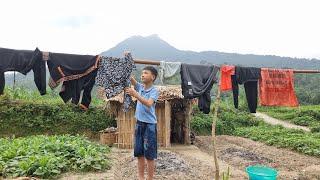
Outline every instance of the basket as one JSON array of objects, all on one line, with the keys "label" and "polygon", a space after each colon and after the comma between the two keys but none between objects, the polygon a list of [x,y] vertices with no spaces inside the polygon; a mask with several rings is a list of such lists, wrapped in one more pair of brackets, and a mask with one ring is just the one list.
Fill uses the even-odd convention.
[{"label": "basket", "polygon": [[116,140],[117,132],[101,132],[100,135],[100,142],[101,144],[105,144],[111,146],[116,142]]}]

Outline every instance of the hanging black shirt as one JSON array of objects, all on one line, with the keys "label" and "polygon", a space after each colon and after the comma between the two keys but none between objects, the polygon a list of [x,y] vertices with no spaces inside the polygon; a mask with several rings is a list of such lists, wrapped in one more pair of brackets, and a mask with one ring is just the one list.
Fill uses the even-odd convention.
[{"label": "hanging black shirt", "polygon": [[4,72],[9,71],[16,71],[21,73],[25,75],[32,70],[33,70],[34,74],[34,80],[37,87],[41,95],[44,95],[46,92],[46,72],[45,61],[42,60],[42,55],[41,51],[37,48],[33,51],[27,50],[16,50],[12,49],[0,48],[0,95],[1,93],[2,95],[5,84],[4,77]]},{"label": "hanging black shirt", "polygon": [[216,78],[217,72],[219,71],[219,67],[212,65],[211,66],[205,65],[200,65],[184,64],[184,62],[181,66],[181,81],[182,93],[184,97],[190,99],[195,98],[199,98],[199,100],[198,105],[200,110],[207,114],[210,112],[210,107],[211,101],[210,92],[214,83],[217,79]]},{"label": "hanging black shirt", "polygon": [[49,70],[51,77],[55,83],[59,83],[65,81],[73,80],[78,79],[88,74],[96,69],[97,69],[99,58],[99,56],[83,55],[70,54],[54,53],[50,53],[49,55],[49,59],[47,62]]},{"label": "hanging black shirt", "polygon": [[55,53],[49,53],[49,59],[47,62],[50,74],[53,81],[57,84],[63,82],[62,88],[59,94],[63,101],[68,102],[71,98],[71,102],[78,105],[81,95],[82,90],[83,92],[82,97],[81,106],[85,106],[85,109],[88,108],[91,102],[91,92],[95,83],[95,79],[97,74],[97,69],[100,56],[82,55],[71,54]]}]

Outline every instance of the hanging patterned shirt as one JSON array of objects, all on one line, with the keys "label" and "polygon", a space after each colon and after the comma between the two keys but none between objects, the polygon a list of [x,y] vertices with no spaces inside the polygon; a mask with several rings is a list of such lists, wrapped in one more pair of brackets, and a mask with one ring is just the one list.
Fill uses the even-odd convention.
[{"label": "hanging patterned shirt", "polygon": [[[123,91],[125,87],[129,87],[130,85],[130,78],[132,71],[135,67],[135,65],[132,57],[130,53],[126,53],[124,58],[122,58],[106,57],[102,56],[99,64],[96,80],[96,84],[99,86],[103,87],[105,89],[106,97],[109,98],[113,97],[117,95]],[[132,102],[131,96],[124,93],[124,112],[128,111],[129,107]]]}]

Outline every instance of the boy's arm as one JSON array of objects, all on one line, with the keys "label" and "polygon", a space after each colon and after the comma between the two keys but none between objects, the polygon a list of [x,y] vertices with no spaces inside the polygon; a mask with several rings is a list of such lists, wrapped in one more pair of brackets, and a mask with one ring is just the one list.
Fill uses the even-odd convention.
[{"label": "boy's arm", "polygon": [[132,75],[130,79],[132,85],[135,87],[137,84],[138,83]]},{"label": "boy's arm", "polygon": [[149,108],[154,104],[158,97],[158,95],[156,94],[152,96],[148,99],[145,98],[140,95],[137,91],[132,88],[127,88],[126,87],[125,92],[133,97],[134,97],[144,105],[148,107]]}]

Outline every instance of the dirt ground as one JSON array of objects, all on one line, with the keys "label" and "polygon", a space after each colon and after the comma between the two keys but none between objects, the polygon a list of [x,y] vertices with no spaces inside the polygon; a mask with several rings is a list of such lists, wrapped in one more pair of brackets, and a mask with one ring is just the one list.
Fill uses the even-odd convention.
[{"label": "dirt ground", "polygon": [[[320,158],[311,157],[287,150],[265,145],[248,139],[230,136],[217,136],[217,149],[219,160],[220,169],[221,173],[227,170],[228,166],[231,170],[231,179],[239,180],[248,178],[245,172],[245,167],[255,164],[262,164],[276,168],[279,172],[279,179],[315,180],[320,179]],[[209,137],[196,137],[195,145],[188,146],[178,145],[174,145],[169,148],[159,150],[158,155],[155,179],[179,180],[192,179],[206,180],[207,179],[214,179],[214,163],[212,155],[212,148]],[[113,148],[112,153],[112,169],[106,172],[100,173],[74,174],[65,174],[61,179],[67,180],[86,179],[102,179],[129,180],[137,179],[137,161],[133,158],[133,154],[132,150],[124,150]]]}]

